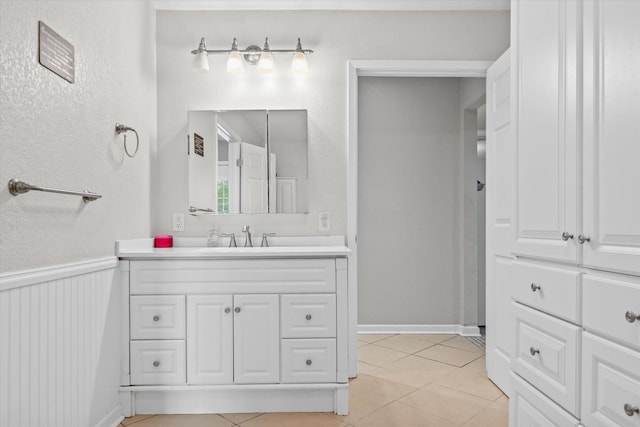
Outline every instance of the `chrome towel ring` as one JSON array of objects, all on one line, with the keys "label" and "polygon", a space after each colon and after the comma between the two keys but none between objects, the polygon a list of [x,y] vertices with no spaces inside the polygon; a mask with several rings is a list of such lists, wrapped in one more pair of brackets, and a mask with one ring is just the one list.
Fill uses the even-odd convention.
[{"label": "chrome towel ring", "polygon": [[[132,158],[136,155],[139,147],[139,137],[136,130],[132,128],[122,124],[116,122],[115,128],[116,134],[121,135],[119,134],[125,133],[124,138],[124,149],[127,155]],[[136,144],[134,152],[130,153],[127,147],[126,140],[126,131],[133,131],[136,137]]]}]

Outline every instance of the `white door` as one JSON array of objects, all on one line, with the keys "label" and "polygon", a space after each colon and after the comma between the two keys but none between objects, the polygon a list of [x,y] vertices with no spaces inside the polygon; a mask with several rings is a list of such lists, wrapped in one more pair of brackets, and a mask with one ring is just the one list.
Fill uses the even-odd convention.
[{"label": "white door", "polygon": [[607,0],[603,1],[585,2],[584,19],[584,114],[583,151],[584,167],[583,226],[582,235],[591,240],[584,242],[583,262],[585,266],[636,274],[640,274],[640,34],[637,27],[640,22],[640,2]]},{"label": "white door", "polygon": [[279,329],[279,295],[235,295],[234,301],[234,383],[279,383],[280,348]]},{"label": "white door", "polygon": [[233,384],[233,328],[232,295],[187,295],[187,384]]},{"label": "white door", "polygon": [[522,0],[513,2],[512,15],[513,34],[512,45],[512,74],[515,83],[512,98],[515,111],[513,126],[517,150],[516,179],[517,183],[515,253],[528,256],[577,262],[577,181],[577,40],[579,5],[575,0]]},{"label": "white door", "polygon": [[241,184],[241,213],[267,213],[268,206],[267,187],[267,152],[265,147],[261,147],[245,142],[241,142],[241,176],[240,180]]},{"label": "white door", "polygon": [[511,254],[513,240],[514,172],[515,152],[513,135],[511,125],[511,94],[510,52],[506,51],[488,70],[486,82],[486,191],[486,357],[488,377],[509,395],[509,373],[515,336],[513,316],[510,301],[510,278],[513,261]]}]

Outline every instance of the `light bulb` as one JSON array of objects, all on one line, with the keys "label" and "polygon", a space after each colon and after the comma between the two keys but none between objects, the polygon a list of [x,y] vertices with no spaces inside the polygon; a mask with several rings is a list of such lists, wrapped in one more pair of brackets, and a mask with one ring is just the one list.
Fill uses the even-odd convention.
[{"label": "light bulb", "polygon": [[304,53],[301,46],[300,38],[298,38],[298,42],[293,57],[291,68],[294,73],[304,73],[308,72],[308,64]]},{"label": "light bulb", "polygon": [[242,73],[244,71],[244,67],[242,59],[240,53],[237,51],[232,51],[229,55],[227,62],[227,66],[226,68],[227,72],[234,74],[238,73]]},{"label": "light bulb", "polygon": [[274,62],[273,58],[268,41],[268,38],[265,38],[265,42],[258,63],[258,71],[262,73],[272,73],[274,70]]},{"label": "light bulb", "polygon": [[291,63],[291,68],[294,73],[304,73],[308,72],[308,65],[305,54],[302,52],[295,52],[293,56],[292,65]]},{"label": "light bulb", "polygon": [[192,67],[194,71],[207,72],[209,71],[208,54],[206,50],[206,42],[204,37],[202,37],[198,49],[191,52],[195,55],[193,62]]},{"label": "light bulb", "polygon": [[238,73],[242,73],[244,70],[244,66],[243,61],[241,55],[238,50],[236,37],[233,40],[231,51],[228,58],[227,63],[227,72],[234,74]]},{"label": "light bulb", "polygon": [[273,57],[270,51],[263,51],[258,62],[258,71],[262,73],[272,73],[274,70],[274,62]]},{"label": "light bulb", "polygon": [[199,51],[195,56],[193,62],[193,71],[206,72],[210,70],[208,58],[208,55],[206,51]]}]

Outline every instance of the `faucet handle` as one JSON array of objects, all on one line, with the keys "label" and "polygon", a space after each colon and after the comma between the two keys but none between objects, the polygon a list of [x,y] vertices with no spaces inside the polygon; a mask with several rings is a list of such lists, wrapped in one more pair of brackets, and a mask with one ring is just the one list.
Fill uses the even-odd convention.
[{"label": "faucet handle", "polygon": [[248,225],[244,225],[242,229],[242,232],[249,232],[250,230],[250,226]]},{"label": "faucet handle", "polygon": [[261,247],[269,247],[268,241],[267,237],[272,237],[276,236],[276,233],[263,233],[262,238]]},{"label": "faucet handle", "polygon": [[235,237],[235,233],[225,233],[221,234],[221,237],[230,237],[229,246],[230,247],[237,247],[237,245]]}]

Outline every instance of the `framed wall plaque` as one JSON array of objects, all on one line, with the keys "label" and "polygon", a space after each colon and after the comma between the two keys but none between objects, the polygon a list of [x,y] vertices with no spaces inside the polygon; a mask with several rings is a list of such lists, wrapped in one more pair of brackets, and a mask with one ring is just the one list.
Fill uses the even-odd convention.
[{"label": "framed wall plaque", "polygon": [[75,78],[74,46],[62,37],[43,22],[39,20],[39,52],[38,56],[40,64],[69,82],[74,84]]}]

